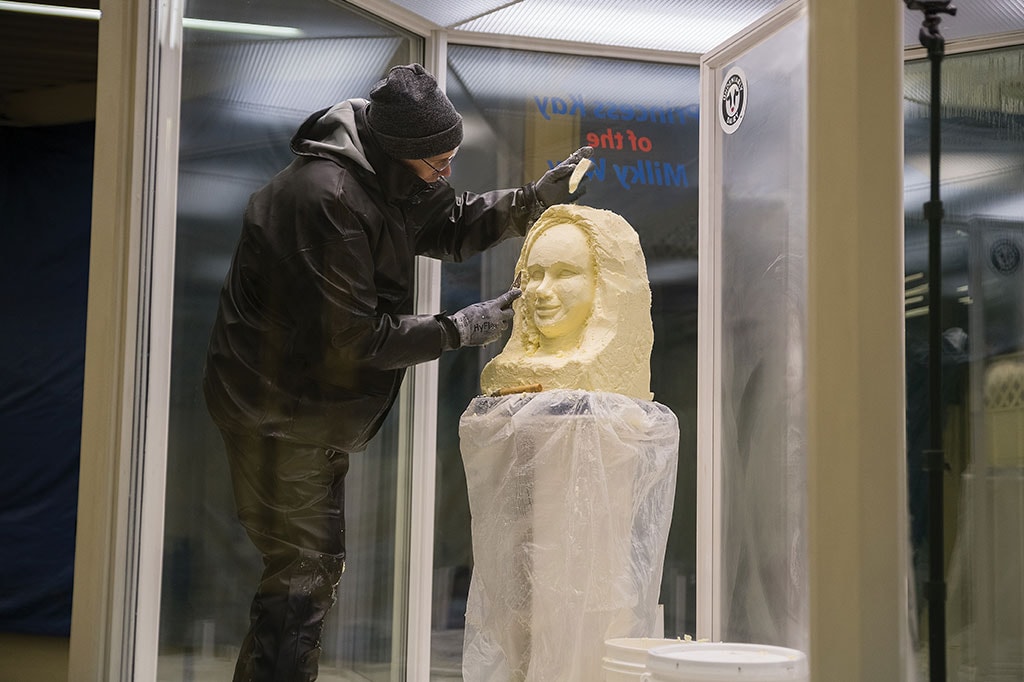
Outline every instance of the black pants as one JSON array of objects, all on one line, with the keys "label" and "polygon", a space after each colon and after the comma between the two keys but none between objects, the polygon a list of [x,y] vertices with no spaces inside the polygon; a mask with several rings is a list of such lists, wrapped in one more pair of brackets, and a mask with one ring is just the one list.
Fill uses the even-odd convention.
[{"label": "black pants", "polygon": [[337,585],[344,569],[345,550],[344,479],[349,467],[349,454],[320,447],[223,432],[229,462],[238,517],[248,535],[263,556],[264,570],[250,609],[250,627],[242,645],[235,670],[234,682],[312,682],[317,676],[323,620],[335,602]]}]

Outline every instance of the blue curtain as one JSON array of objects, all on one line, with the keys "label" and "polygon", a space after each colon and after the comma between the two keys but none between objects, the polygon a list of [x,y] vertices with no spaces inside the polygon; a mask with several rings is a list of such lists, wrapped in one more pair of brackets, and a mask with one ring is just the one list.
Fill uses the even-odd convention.
[{"label": "blue curtain", "polygon": [[95,124],[91,122],[43,128],[0,127],[0,337],[0,558],[0,631],[34,634],[68,635],[70,627],[79,465]]}]

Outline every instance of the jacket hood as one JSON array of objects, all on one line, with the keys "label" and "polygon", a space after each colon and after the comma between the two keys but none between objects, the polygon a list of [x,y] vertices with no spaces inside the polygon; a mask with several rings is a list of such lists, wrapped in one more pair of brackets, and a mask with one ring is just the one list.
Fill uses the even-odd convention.
[{"label": "jacket hood", "polygon": [[438,183],[431,184],[424,181],[402,163],[384,153],[366,122],[366,99],[350,99],[310,115],[297,131],[290,142],[293,153],[302,156],[313,156],[327,159],[343,165],[354,163],[374,177],[376,184],[390,200],[419,202],[426,195],[442,188]]},{"label": "jacket hood", "polygon": [[312,155],[336,160],[343,158],[350,159],[371,173],[375,172],[367,157],[358,133],[355,115],[356,108],[366,107],[366,100],[346,100],[326,109],[311,114],[298,129],[291,140],[291,150],[298,155]]}]

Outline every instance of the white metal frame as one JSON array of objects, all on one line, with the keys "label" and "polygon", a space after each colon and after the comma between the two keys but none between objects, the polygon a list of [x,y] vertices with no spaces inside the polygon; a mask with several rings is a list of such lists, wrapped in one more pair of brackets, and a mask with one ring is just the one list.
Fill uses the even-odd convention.
[{"label": "white metal frame", "polygon": [[80,490],[69,680],[155,679],[159,611],[170,357],[180,69],[180,5],[178,0],[153,4],[133,0],[101,3],[98,79],[96,153],[89,285]]},{"label": "white metal frame", "polygon": [[806,12],[806,0],[791,0],[777,8],[759,23],[736,35],[704,55],[701,60],[701,101],[699,163],[698,358],[709,359],[698,363],[698,404],[704,407],[698,412],[697,433],[697,637],[719,641],[721,637],[722,565],[721,510],[721,441],[719,437],[721,422],[721,355],[720,351],[721,329],[721,241],[721,144],[724,134],[720,128],[717,115],[718,89],[726,68],[755,46],[782,30]]},{"label": "white metal frame", "polygon": [[[136,626],[134,678],[156,680],[159,643],[159,620],[164,532],[165,492],[171,375],[174,275],[180,110],[180,90],[183,0],[158,3],[153,27],[156,54],[152,55],[148,85],[152,90],[149,115],[148,166],[154,174],[144,225],[152,225],[151,245],[142,255],[149,260],[149,307],[148,368],[145,401],[143,454],[140,462],[141,484],[139,541],[138,614],[152,616],[140,618]],[[148,321],[140,319],[140,330]]]},{"label": "white metal frame", "polygon": [[[406,680],[429,680],[432,606],[437,414],[439,364],[437,360],[413,367],[411,379],[403,389],[411,404],[412,439],[411,456],[412,473],[409,522],[410,526],[409,555],[407,632],[405,657],[407,661]],[[441,265],[436,259],[417,258],[416,285],[416,310],[430,312],[439,310],[440,300]],[[427,39],[425,67],[437,76],[439,85],[444,89],[447,44],[443,32],[433,31]],[[392,660],[400,660],[403,652],[395,651]],[[405,614],[395,613],[396,625]]]}]

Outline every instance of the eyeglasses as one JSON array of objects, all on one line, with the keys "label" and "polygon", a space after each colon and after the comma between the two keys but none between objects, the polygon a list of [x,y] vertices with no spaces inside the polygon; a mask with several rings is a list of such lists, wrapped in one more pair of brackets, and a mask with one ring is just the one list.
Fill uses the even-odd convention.
[{"label": "eyeglasses", "polygon": [[444,171],[448,169],[453,161],[459,150],[456,150],[438,166],[436,166],[425,159],[419,159],[424,163],[440,177]]}]

